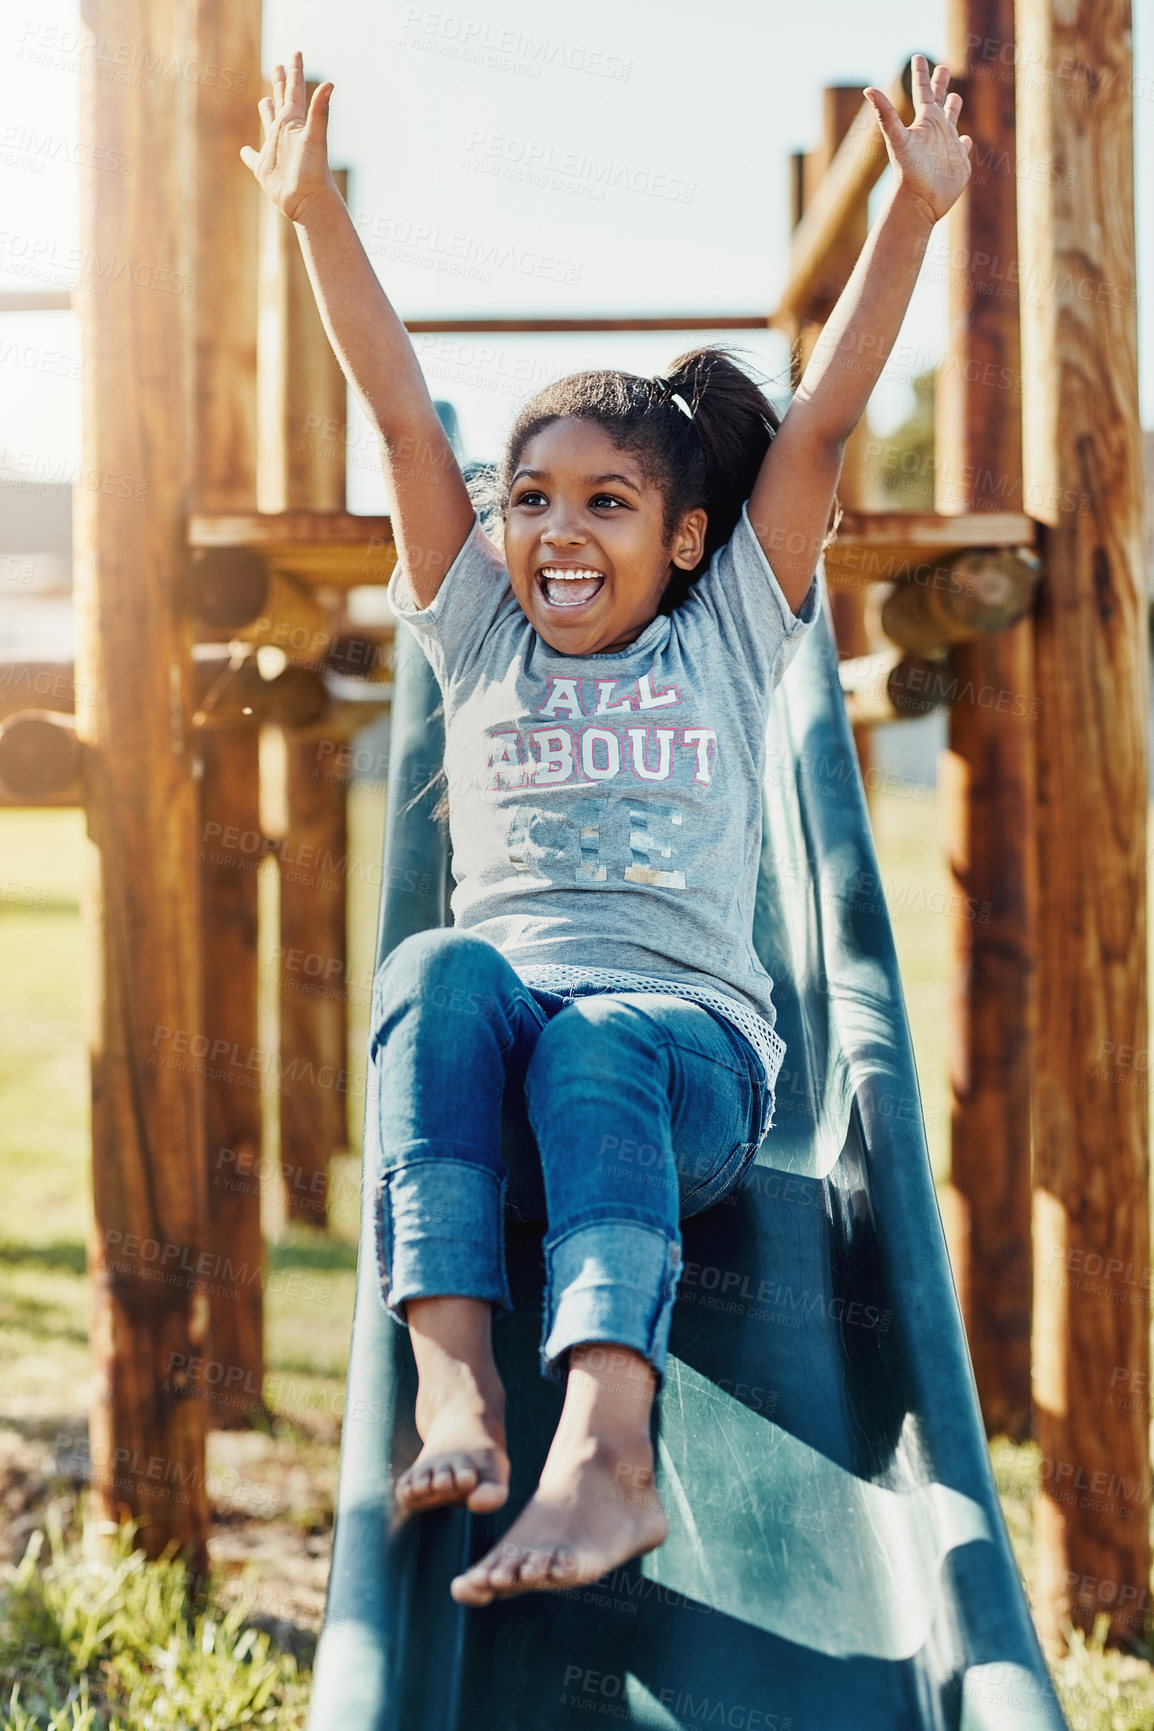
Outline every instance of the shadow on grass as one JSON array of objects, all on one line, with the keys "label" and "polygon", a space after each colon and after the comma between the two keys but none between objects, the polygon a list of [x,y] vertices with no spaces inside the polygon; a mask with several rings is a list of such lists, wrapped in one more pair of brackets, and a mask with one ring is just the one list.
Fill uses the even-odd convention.
[{"label": "shadow on grass", "polygon": [[341,1240],[318,1237],[309,1241],[283,1241],[268,1247],[268,1260],[270,1271],[291,1270],[306,1270],[335,1273],[344,1271],[355,1272],[357,1257],[357,1246]]},{"label": "shadow on grass", "polygon": [[21,916],[65,914],[76,917],[80,911],[79,898],[53,897],[45,900],[36,900],[26,904],[21,902],[7,903],[0,901],[0,914],[6,914],[10,918]]},{"label": "shadow on grass", "polygon": [[[325,1272],[356,1271],[357,1245],[338,1239],[318,1236],[314,1239],[295,1241],[289,1240],[267,1246],[269,1270],[309,1270]],[[10,1241],[0,1243],[0,1267],[24,1267],[83,1276],[87,1273],[86,1248],[80,1241],[55,1241],[47,1243],[14,1243]]]},{"label": "shadow on grass", "polygon": [[0,1243],[0,1267],[28,1267],[83,1276],[87,1273],[86,1247],[79,1241],[54,1241],[47,1243],[16,1243],[9,1241]]},{"label": "shadow on grass", "polygon": [[15,1433],[27,1442],[59,1444],[73,1452],[81,1445],[87,1446],[88,1427],[86,1415],[74,1412],[51,1415],[35,1415],[23,1416],[4,1414],[0,1419],[0,1431]]},{"label": "shadow on grass", "polygon": [[58,1302],[0,1292],[0,1331],[12,1330],[50,1340],[55,1344],[63,1342],[86,1345],[89,1338],[87,1327],[71,1327],[60,1321],[62,1305]]}]

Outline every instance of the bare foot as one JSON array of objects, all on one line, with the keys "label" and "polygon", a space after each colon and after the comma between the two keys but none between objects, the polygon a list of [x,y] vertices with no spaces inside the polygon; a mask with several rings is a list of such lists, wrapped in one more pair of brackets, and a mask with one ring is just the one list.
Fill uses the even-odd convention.
[{"label": "bare foot", "polygon": [[486,1556],[452,1582],[451,1594],[458,1601],[475,1607],[533,1590],[561,1590],[595,1580],[624,1561],[658,1547],[665,1539],[669,1524],[655,1488],[648,1419],[656,1381],[649,1363],[627,1348],[611,1347],[576,1348],[571,1356],[565,1407],[535,1493],[507,1534]]},{"label": "bare foot", "polygon": [[400,1476],[396,1488],[397,1504],[407,1512],[424,1512],[444,1505],[463,1504],[475,1512],[492,1512],[507,1501],[510,1468],[504,1429],[505,1396],[489,1345],[490,1305],[474,1300],[448,1297],[409,1301],[406,1312],[420,1379],[415,1410],[417,1429],[424,1445],[415,1462]]}]

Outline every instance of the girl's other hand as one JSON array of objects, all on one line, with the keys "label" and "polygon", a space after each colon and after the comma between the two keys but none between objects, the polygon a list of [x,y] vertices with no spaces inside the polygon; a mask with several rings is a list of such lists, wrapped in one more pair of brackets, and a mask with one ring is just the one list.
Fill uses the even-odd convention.
[{"label": "girl's other hand", "polygon": [[927,58],[915,54],[912,63],[912,91],[915,113],[912,125],[907,128],[885,93],[873,86],[863,91],[876,113],[900,191],[921,202],[933,223],[946,214],[965,188],[971,173],[972,138],[958,135],[957,125],[963,98],[956,92],[947,95],[950,73],[945,64],[936,66],[931,77]]},{"label": "girl's other hand", "polygon": [[264,97],[257,106],[265,134],[260,152],[246,145],[239,153],[267,195],[292,222],[301,221],[309,204],[320,196],[337,190],[329,169],[327,154],[327,123],[330,97],[334,87],[331,82],[322,83],[316,90],[306,112],[303,61],[300,51],[294,53],[288,75],[279,63],[272,72],[272,98]]}]

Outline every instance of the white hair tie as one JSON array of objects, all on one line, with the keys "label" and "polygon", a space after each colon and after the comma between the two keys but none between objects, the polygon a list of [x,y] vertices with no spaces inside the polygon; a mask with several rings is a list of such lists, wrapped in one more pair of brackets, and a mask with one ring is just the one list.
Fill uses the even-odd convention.
[{"label": "white hair tie", "polygon": [[672,383],[669,379],[659,375],[654,375],[652,381],[661,393],[663,401],[667,401],[677,406],[679,410],[692,421],[694,417],[694,412],[681,394],[676,392],[672,388]]}]

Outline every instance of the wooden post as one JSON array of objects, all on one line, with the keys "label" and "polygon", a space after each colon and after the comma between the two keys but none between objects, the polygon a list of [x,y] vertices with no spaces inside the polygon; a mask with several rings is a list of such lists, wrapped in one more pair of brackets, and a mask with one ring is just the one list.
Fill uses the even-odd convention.
[{"label": "wooden post", "polygon": [[[281,1059],[280,1138],[287,1218],[323,1228],[327,1220],[327,1170],[331,1154],[347,1144],[346,1093],[336,1083],[347,1071],[347,962],[346,791],[343,783],[320,775],[322,730],[284,734],[286,830],[279,847],[281,867],[280,1041]],[[262,432],[258,498],[261,510],[343,511],[345,504],[346,385],[322,327],[292,225],[270,205],[266,210],[262,245],[260,387]]]},{"label": "wooden post", "polygon": [[[228,845],[229,834],[254,835],[259,831],[258,730],[241,719],[237,727],[199,729],[204,991],[203,1028],[218,1056],[206,1078],[206,1149],[210,1250],[233,1271],[212,1296],[211,1344],[202,1378],[210,1425],[223,1429],[246,1424],[263,1409],[263,1246],[260,1215],[261,1093],[246,1057],[259,1047],[257,1005],[257,853]],[[239,159],[241,144],[253,142],[259,129],[261,0],[195,0],[196,60],[226,70],[228,76],[195,84],[196,212],[195,386],[193,436],[193,505],[204,512],[252,508],[256,500],[257,250],[261,194]]]},{"label": "wooden post", "polygon": [[[797,383],[827,318],[849,278],[868,233],[868,183],[844,214],[836,242],[829,250],[819,275],[813,280],[801,316],[795,367]],[[818,149],[795,160],[793,224],[798,229],[843,141],[861,117],[862,99],[858,86],[837,86],[824,89],[822,142]],[[865,625],[865,589],[831,591],[831,609],[839,655],[849,658],[868,654],[872,647]],[[868,425],[864,415],[847,440],[838,487],[839,504],[852,508],[867,507],[867,463]],[[853,729],[861,774],[867,775],[873,755],[869,729],[860,726]]]},{"label": "wooden post", "polygon": [[[963,906],[988,909],[987,919],[955,921],[948,1016],[952,1114],[951,1178],[943,1210],[986,1429],[1022,1440],[1030,1431],[1031,1226],[1030,1097],[1033,1022],[1034,782],[1032,623],[1028,617],[1000,632],[953,648],[953,670],[964,698],[952,705],[940,784],[949,868]],[[1013,0],[950,0],[946,59],[964,94],[963,129],[974,138],[972,185],[947,220],[937,243],[952,262],[948,282],[949,337],[936,388],[936,506],[943,513],[1021,508],[1021,373],[1016,282],[1017,230]]]},{"label": "wooden post", "polygon": [[1148,1091],[1146,870],[1146,604],[1142,567],[1142,481],[1137,390],[1131,19],[1129,0],[1017,0],[1019,242],[1025,403],[1023,442],[1025,503],[1043,524],[1040,549],[1046,574],[1034,634],[1038,705],[1038,1033],[1034,1109],[1035,1184],[1034,1397],[1043,1476],[1036,1521],[1038,1612],[1044,1634],[1055,1640],[1066,1616],[1085,1629],[1106,1611],[1115,1642],[1139,1634],[1150,1576]]},{"label": "wooden post", "polygon": [[202,840],[200,850],[204,915],[205,1033],[219,1055],[206,1082],[206,1144],[210,1246],[236,1272],[213,1299],[211,1347],[204,1389],[210,1424],[216,1428],[242,1427],[263,1411],[263,1286],[264,1250],[261,1229],[260,1165],[262,1116],[258,1073],[247,1067],[250,1054],[259,1049],[257,1006],[257,869],[262,853],[229,840],[259,835],[258,730],[250,725],[200,731]]},{"label": "wooden post", "polygon": [[[188,365],[194,297],[188,200],[183,190],[193,88],[177,75],[125,81],[81,78],[80,240],[84,256],[110,262],[100,293],[78,294],[84,352],[82,474],[94,478],[76,488],[77,728],[89,761],[90,888],[86,901],[96,983],[92,1023],[94,1222],[90,1245],[95,1383],[90,1429],[94,1511],[99,1519],[133,1516],[150,1555],[176,1540],[199,1573],[206,1557],[205,1405],[182,1376],[206,1348],[208,1321],[203,1089],[199,1071],[201,952],[198,927],[198,816],[191,723],[191,642],[179,596],[188,483]],[[188,9],[165,0],[89,0],[84,21],[99,39],[128,44],[160,67],[189,60]],[[87,165],[127,151],[137,164],[130,180]]]},{"label": "wooden post", "polygon": [[323,740],[334,743],[323,728],[285,730],[288,831],[281,845],[280,1043],[282,1056],[281,1161],[287,1218],[322,1228],[327,1224],[327,1173],[330,1156],[347,1145],[347,1068],[347,840],[345,783],[324,774]]},{"label": "wooden post", "polygon": [[[264,207],[260,249],[259,409],[258,506],[264,513],[294,510],[341,511],[345,506],[346,383],[324,332],[292,224],[267,200]],[[347,171],[335,170],[333,175],[343,195]],[[309,100],[316,87],[311,81],[306,86]]]}]

